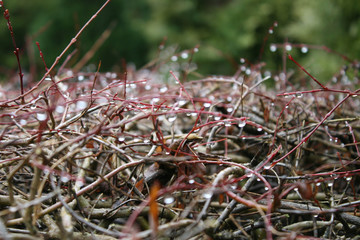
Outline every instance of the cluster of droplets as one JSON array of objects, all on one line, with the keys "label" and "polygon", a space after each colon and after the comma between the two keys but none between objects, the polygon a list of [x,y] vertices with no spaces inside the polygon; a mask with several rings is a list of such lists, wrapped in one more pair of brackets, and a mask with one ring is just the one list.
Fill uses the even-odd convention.
[{"label": "cluster of droplets", "polygon": [[[305,54],[308,53],[309,49],[307,46],[304,45],[300,47],[300,49],[301,53]],[[293,46],[291,44],[287,43],[284,46],[286,51],[290,52],[291,51],[292,51]],[[269,48],[271,52],[276,52],[278,48],[276,44],[270,44],[270,47]]]}]

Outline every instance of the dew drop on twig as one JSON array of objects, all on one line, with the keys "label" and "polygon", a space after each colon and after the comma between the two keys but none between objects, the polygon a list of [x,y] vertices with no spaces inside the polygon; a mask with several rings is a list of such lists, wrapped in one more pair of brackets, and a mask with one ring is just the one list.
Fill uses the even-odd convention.
[{"label": "dew drop on twig", "polygon": [[211,103],[207,102],[206,102],[202,105],[206,108],[207,108],[211,106]]},{"label": "dew drop on twig", "polygon": [[170,123],[174,122],[177,118],[177,116],[175,115],[170,115],[167,119]]},{"label": "dew drop on twig", "polygon": [[164,201],[164,204],[169,204],[173,203],[175,199],[174,198],[173,196],[166,196],[163,201]]},{"label": "dew drop on twig", "polygon": [[181,52],[181,58],[186,59],[188,58],[188,53],[187,52],[183,52],[182,54]]},{"label": "dew drop on twig", "polygon": [[37,113],[37,118],[39,121],[43,121],[46,120],[47,116],[46,114],[42,113]]},{"label": "dew drop on twig", "polygon": [[308,48],[304,46],[301,48],[301,52],[303,53],[307,53],[308,52]]},{"label": "dew drop on twig", "polygon": [[246,121],[240,120],[238,124],[239,127],[241,128],[245,127],[246,123]]},{"label": "dew drop on twig", "polygon": [[286,44],[285,48],[287,51],[291,51],[292,50],[292,46],[290,44]]},{"label": "dew drop on twig", "polygon": [[211,191],[207,191],[203,193],[202,196],[206,199],[210,199],[212,196],[213,195]]},{"label": "dew drop on twig", "polygon": [[270,44],[270,51],[273,52],[277,51],[277,49],[276,45],[272,44],[271,46]]}]

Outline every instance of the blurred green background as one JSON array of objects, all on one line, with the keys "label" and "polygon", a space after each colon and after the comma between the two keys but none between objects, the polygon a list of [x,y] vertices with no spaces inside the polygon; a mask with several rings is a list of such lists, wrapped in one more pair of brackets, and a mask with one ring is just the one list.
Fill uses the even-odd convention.
[{"label": "blurred green background", "polygon": [[[360,59],[360,0],[275,0],[271,1],[249,0],[145,0],[129,1],[113,0],[89,26],[69,53],[76,47],[78,51],[70,63],[70,67],[75,65],[91,47],[100,36],[112,23],[116,24],[109,37],[88,63],[98,64],[99,60],[103,61],[101,71],[113,70],[121,71],[122,62],[133,63],[139,68],[156,57],[160,43],[167,37],[166,46],[176,47],[177,52],[200,45],[199,52],[195,54],[194,60],[197,64],[199,73],[206,75],[217,74],[230,75],[235,72],[241,57],[254,64],[261,62],[267,63],[264,69],[275,71],[282,71],[282,49],[272,53],[269,46],[273,43],[283,43],[287,41],[294,44],[324,45],[353,59]],[[35,42],[39,42],[48,66],[52,63],[81,27],[105,1],[85,0],[52,0],[48,1],[38,0],[4,0],[5,7],[9,9],[17,44],[22,52],[21,60],[24,70],[28,72],[30,67],[36,66],[38,78],[44,70]],[[306,53],[301,53],[300,48],[293,48],[290,52],[303,66],[322,81],[326,81],[346,63],[340,56],[317,49],[311,49]],[[0,48],[1,53],[0,74],[5,77],[17,72],[17,65],[10,36],[5,19],[0,19]],[[275,21],[279,22],[272,35],[267,34],[269,29]],[[260,55],[264,40],[269,35],[261,59]],[[295,69],[295,65],[288,61],[287,65]]]}]

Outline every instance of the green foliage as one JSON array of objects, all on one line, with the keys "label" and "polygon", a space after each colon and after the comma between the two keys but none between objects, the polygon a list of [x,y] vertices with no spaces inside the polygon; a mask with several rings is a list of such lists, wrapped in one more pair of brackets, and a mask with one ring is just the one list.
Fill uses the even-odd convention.
[{"label": "green foliage", "polygon": [[[225,1],[215,0],[139,0],[137,1],[112,1],[88,28],[76,44],[78,51],[74,57],[72,64],[76,63],[90,48],[105,29],[114,22],[117,24],[110,37],[90,61],[96,65],[101,59],[103,70],[109,70],[115,66],[121,66],[122,59],[135,63],[139,68],[156,56],[160,42],[167,36],[167,45],[178,44],[179,50],[188,49],[200,43],[200,50],[194,58],[199,67],[200,74],[233,74],[242,56],[253,63],[262,61],[267,63],[266,69],[280,70],[282,66],[282,51],[273,54],[269,50],[270,43],[282,43],[287,40],[292,43],[324,45],[353,59],[359,58],[360,52],[359,21],[360,3],[356,0],[343,1],[339,0],[319,0],[315,1],[305,0],[290,1],[286,0],[265,1],[255,0],[229,0]],[[77,1],[61,0],[43,1],[39,0],[3,1],[9,9],[18,44],[25,54],[32,47],[37,54],[35,40],[39,42],[48,65],[52,62],[81,27],[101,5],[103,2],[81,0]],[[339,56],[318,50],[312,49],[306,54],[300,54],[298,49],[293,49],[291,53],[302,64],[318,77],[326,81],[345,63]],[[1,66],[13,69],[17,67],[8,30],[4,18],[0,22],[0,33],[2,58]],[[269,28],[276,20],[279,26],[269,38],[261,59],[259,59],[261,49]],[[27,56],[22,56],[24,67],[28,67]],[[26,37],[33,39],[30,45],[26,45]],[[35,53],[37,64],[41,67],[41,61]],[[289,62],[288,66],[296,67]]]}]

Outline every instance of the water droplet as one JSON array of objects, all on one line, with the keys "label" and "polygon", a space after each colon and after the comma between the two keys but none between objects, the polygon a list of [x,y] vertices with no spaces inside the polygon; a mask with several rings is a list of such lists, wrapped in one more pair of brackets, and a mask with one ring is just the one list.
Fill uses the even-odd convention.
[{"label": "water droplet", "polygon": [[198,48],[194,48],[193,50],[194,52],[198,52],[200,50]]},{"label": "water droplet", "polygon": [[251,74],[251,69],[249,68],[247,68],[245,72],[248,76],[249,75]]},{"label": "water droplet", "polygon": [[36,105],[34,104],[32,105],[31,105],[30,109],[34,110],[35,108],[36,110]]},{"label": "water droplet", "polygon": [[246,123],[246,121],[240,120],[238,124],[239,127],[241,128],[245,127]]},{"label": "water droplet", "polygon": [[301,52],[303,53],[307,53],[308,51],[308,47],[304,46],[301,48]]},{"label": "water droplet", "polygon": [[27,123],[28,122],[24,119],[21,119],[20,122],[21,125],[26,125]]},{"label": "water droplet", "polygon": [[186,113],[186,116],[191,116],[191,113],[187,112],[189,113]]},{"label": "water droplet", "polygon": [[120,136],[118,139],[119,142],[121,142],[125,141],[125,137],[124,136]]},{"label": "water droplet", "polygon": [[82,75],[78,76],[78,81],[82,81],[86,78]]},{"label": "water droplet", "polygon": [[275,52],[277,49],[276,45],[272,44],[271,46],[270,44],[270,50],[271,52]]},{"label": "water droplet", "polygon": [[62,174],[61,179],[61,181],[65,183],[69,181],[70,179],[68,175],[66,174]]},{"label": "water droplet", "polygon": [[188,184],[194,184],[195,182],[195,180],[194,179],[190,179],[188,182],[190,183]]},{"label": "water droplet", "polygon": [[274,30],[273,32],[273,29],[269,29],[269,34],[273,34]]},{"label": "water droplet", "polygon": [[151,88],[151,85],[146,85],[145,88],[145,90],[151,90],[152,86]]},{"label": "water droplet", "polygon": [[240,61],[241,63],[245,63],[245,59],[243,58],[241,58]]},{"label": "water droplet", "polygon": [[258,127],[257,130],[259,132],[260,132],[264,129],[262,127]]},{"label": "water droplet", "polygon": [[143,142],[147,144],[148,143],[150,143],[150,140],[148,139],[144,139]]},{"label": "water droplet", "polygon": [[267,170],[271,168],[271,165],[268,165],[264,166],[264,169]]},{"label": "water droplet", "polygon": [[218,121],[222,118],[220,116],[216,116],[215,115],[214,120]]},{"label": "water droplet", "polygon": [[9,211],[12,212],[16,212],[17,211],[17,207],[11,206],[10,208],[9,206]]},{"label": "water droplet", "polygon": [[160,98],[153,98],[151,101],[152,105],[154,103],[156,103],[160,101]]},{"label": "water droplet", "polygon": [[79,110],[77,111],[85,109],[87,106],[87,102],[83,101],[78,101],[76,104],[76,110]]},{"label": "water droplet", "polygon": [[230,113],[234,110],[233,109],[232,107],[228,107],[227,110],[228,113]]},{"label": "water droplet", "polygon": [[229,102],[233,101],[232,100],[232,97],[230,96],[229,96],[225,99]]},{"label": "water droplet", "polygon": [[176,62],[178,59],[178,57],[174,55],[174,56],[171,57],[171,61]]},{"label": "water droplet", "polygon": [[262,180],[259,178],[255,179],[259,182]]},{"label": "water droplet", "polygon": [[208,191],[202,194],[202,196],[206,199],[210,199],[212,196],[213,195],[211,191]]},{"label": "water droplet", "polygon": [[292,46],[290,44],[286,44],[285,48],[287,52],[288,51],[291,51],[292,50]]},{"label": "water droplet", "polygon": [[302,98],[303,96],[304,95],[300,92],[296,93],[296,95],[297,98]]},{"label": "water droplet", "polygon": [[317,218],[319,216],[316,214],[315,213],[314,218]]},{"label": "water droplet", "polygon": [[333,185],[333,183],[331,182],[327,184],[329,186],[327,187],[332,187]]},{"label": "water droplet", "polygon": [[57,113],[63,113],[65,111],[65,107],[64,106],[60,106],[60,105],[56,107],[55,110]]},{"label": "water droplet", "polygon": [[177,116],[175,115],[170,115],[167,119],[170,123],[174,122],[177,118]]},{"label": "water droplet", "polygon": [[130,86],[131,87],[129,88],[136,89],[137,85],[133,83],[131,83]]},{"label": "water droplet", "polygon": [[169,89],[165,86],[160,88],[160,92],[163,93],[167,91]]},{"label": "water droplet", "polygon": [[346,181],[351,181],[352,179],[352,177],[346,177]]},{"label": "water droplet", "polygon": [[175,199],[173,196],[166,196],[163,201],[164,201],[164,204],[167,204],[165,205],[173,203]]},{"label": "water droplet", "polygon": [[322,184],[319,182],[315,184],[317,185],[315,186],[320,186]]},{"label": "water droplet", "polygon": [[181,52],[181,58],[186,59],[188,58],[188,53],[187,52],[183,52],[182,54]]},{"label": "water droplet", "polygon": [[264,190],[267,191],[270,189],[267,187],[265,187]]},{"label": "water droplet", "polygon": [[77,179],[75,184],[80,187],[84,186],[84,181],[81,179],[78,180]]},{"label": "water droplet", "polygon": [[70,77],[73,76],[73,71],[72,70],[68,70],[66,73],[66,75]]},{"label": "water droplet", "polygon": [[198,114],[195,112],[191,113],[191,116],[196,117]]},{"label": "water droplet", "polygon": [[290,107],[287,105],[284,107],[287,109]]},{"label": "water droplet", "polygon": [[203,104],[205,108],[207,108],[211,106],[211,103],[207,102],[206,102]]},{"label": "water droplet", "polygon": [[51,81],[51,77],[47,77],[46,76],[45,81]]},{"label": "water droplet", "polygon": [[332,136],[331,138],[330,136],[329,141],[332,142],[333,140]]},{"label": "water droplet", "polygon": [[39,121],[43,121],[47,119],[47,115],[43,113],[37,113],[37,118]]},{"label": "water droplet", "polygon": [[178,104],[180,105],[178,106],[182,106],[185,105],[187,101],[183,99],[181,99],[182,100],[179,100]]},{"label": "water droplet", "polygon": [[344,148],[345,146],[344,142],[343,144],[342,142],[340,146]]},{"label": "water droplet", "polygon": [[227,127],[231,127],[232,124],[230,123],[232,122],[224,121],[224,125]]},{"label": "water droplet", "polygon": [[272,75],[270,71],[265,71],[264,74],[265,79],[267,77],[271,77]]}]

